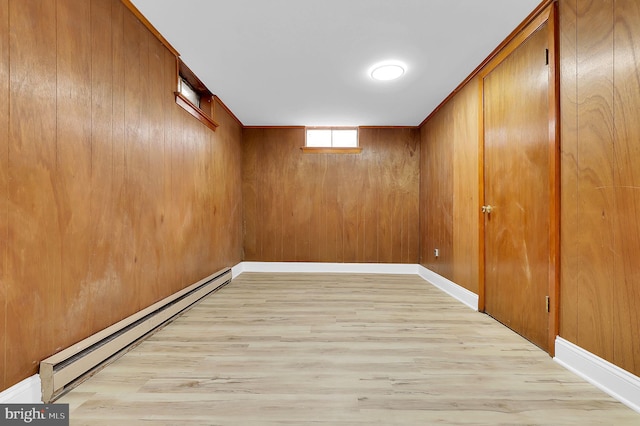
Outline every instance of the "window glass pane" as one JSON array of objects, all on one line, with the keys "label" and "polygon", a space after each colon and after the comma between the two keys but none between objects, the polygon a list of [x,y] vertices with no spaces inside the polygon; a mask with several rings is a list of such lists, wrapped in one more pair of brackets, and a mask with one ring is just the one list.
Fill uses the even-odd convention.
[{"label": "window glass pane", "polygon": [[195,105],[200,108],[200,97],[197,92],[195,92],[181,77],[179,87],[179,92]]},{"label": "window glass pane", "polygon": [[358,142],[357,136],[358,134],[357,129],[337,129],[333,131],[333,147],[358,147]]},{"label": "window glass pane", "polygon": [[306,147],[331,147],[331,129],[308,129],[306,137]]}]

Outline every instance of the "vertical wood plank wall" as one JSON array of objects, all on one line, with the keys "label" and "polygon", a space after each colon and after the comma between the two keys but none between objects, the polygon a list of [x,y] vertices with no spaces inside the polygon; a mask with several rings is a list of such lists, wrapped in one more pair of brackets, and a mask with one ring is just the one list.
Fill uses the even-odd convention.
[{"label": "vertical wood plank wall", "polygon": [[418,131],[414,129],[374,128],[360,128],[361,154],[309,154],[301,151],[305,138],[303,127],[295,128],[245,128],[243,142],[243,191],[245,226],[244,250],[246,261],[382,262],[403,263],[418,263],[418,205],[420,148]]},{"label": "vertical wood plank wall", "polygon": [[[39,360],[227,265],[245,260],[349,262],[418,262],[476,293],[480,279],[479,118],[478,80],[472,79],[419,129],[362,128],[360,155],[302,154],[303,128],[245,129],[223,108],[215,108],[219,129],[214,133],[174,104],[175,58],[118,0],[0,0],[0,390],[36,372]],[[640,4],[634,0],[560,0],[561,138],[561,271],[560,336],[640,376],[640,243],[640,123]]]},{"label": "vertical wood plank wall", "polygon": [[0,389],[5,389],[6,353],[5,349],[6,335],[7,286],[8,238],[8,169],[9,125],[9,104],[4,100],[8,99],[9,89],[9,0],[0,0]]},{"label": "vertical wood plank wall", "polygon": [[[561,229],[560,336],[636,375],[640,375],[640,264],[637,260],[640,244],[640,127],[638,119],[640,103],[640,3],[634,0],[559,0],[561,99]],[[478,291],[478,263],[467,263],[467,281],[459,275],[465,266],[455,260],[461,255],[471,262],[478,257],[478,209],[482,202],[473,194],[462,195],[465,189],[475,190],[479,183],[473,161],[478,162],[478,124],[480,116],[477,82],[473,79],[422,126],[421,133],[422,144],[421,197],[421,263],[474,292]],[[456,214],[456,204],[465,205],[464,214]],[[434,259],[432,250],[440,247],[440,259]],[[468,109],[457,117],[454,111],[459,107]]]},{"label": "vertical wood plank wall", "polygon": [[[479,270],[479,251],[478,150],[479,146],[478,131],[479,104],[478,99],[477,79],[473,79],[436,112],[421,128],[421,235],[420,264],[478,294]],[[436,247],[439,251],[439,258],[434,257]]]},{"label": "vertical wood plank wall", "polygon": [[217,108],[220,125],[215,134],[175,104],[175,57],[117,0],[0,0],[0,389],[4,389],[35,373],[42,359],[218,270],[242,261],[241,125],[222,108]]},{"label": "vertical wood plank wall", "polygon": [[635,374],[640,376],[640,264],[637,259],[640,249],[640,127],[638,119],[640,103],[640,5],[636,0],[564,0],[560,2],[561,54],[562,164],[562,263],[560,335],[586,349]]}]

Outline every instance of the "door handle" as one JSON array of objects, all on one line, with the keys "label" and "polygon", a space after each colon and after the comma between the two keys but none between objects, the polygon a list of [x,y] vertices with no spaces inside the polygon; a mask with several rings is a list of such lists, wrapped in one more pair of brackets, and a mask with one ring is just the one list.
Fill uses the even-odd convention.
[{"label": "door handle", "polygon": [[492,206],[490,205],[485,205],[487,206],[482,206],[482,213],[489,214],[492,212]]}]

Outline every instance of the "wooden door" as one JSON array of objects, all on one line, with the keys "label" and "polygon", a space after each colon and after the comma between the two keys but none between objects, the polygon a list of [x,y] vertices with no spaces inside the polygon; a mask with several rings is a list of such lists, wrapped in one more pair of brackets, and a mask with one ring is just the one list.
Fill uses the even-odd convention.
[{"label": "wooden door", "polygon": [[548,31],[546,22],[489,73],[484,78],[484,206],[490,206],[490,213],[485,213],[485,312],[542,348],[548,350],[549,315],[546,302],[549,286],[550,248],[549,121],[549,67],[547,63]]}]

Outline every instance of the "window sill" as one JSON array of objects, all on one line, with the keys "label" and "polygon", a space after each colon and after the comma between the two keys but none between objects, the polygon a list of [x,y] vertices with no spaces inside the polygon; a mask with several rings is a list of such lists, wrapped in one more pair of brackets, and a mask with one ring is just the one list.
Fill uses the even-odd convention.
[{"label": "window sill", "polygon": [[302,153],[325,154],[358,154],[362,152],[362,147],[346,148],[316,147],[301,147]]},{"label": "window sill", "polygon": [[201,122],[212,130],[215,131],[219,124],[206,114],[199,108],[190,101],[179,92],[175,92],[175,99],[177,104]]}]

